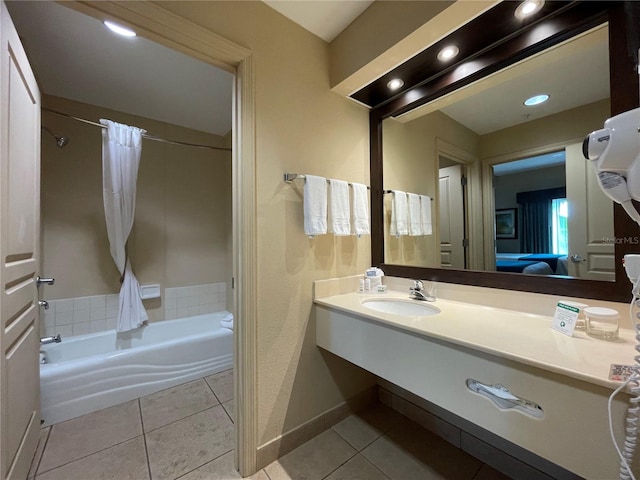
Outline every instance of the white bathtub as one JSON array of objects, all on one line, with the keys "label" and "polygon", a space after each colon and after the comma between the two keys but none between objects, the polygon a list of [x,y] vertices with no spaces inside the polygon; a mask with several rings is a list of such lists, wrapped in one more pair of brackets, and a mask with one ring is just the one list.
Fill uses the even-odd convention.
[{"label": "white bathtub", "polygon": [[63,338],[61,343],[42,346],[47,363],[40,366],[41,388],[41,409],[44,425],[50,425],[127,401],[173,386],[232,368],[233,332],[220,326],[220,320],[230,312],[218,312],[181,319],[153,323],[136,331],[116,334],[115,330],[67,338]]}]

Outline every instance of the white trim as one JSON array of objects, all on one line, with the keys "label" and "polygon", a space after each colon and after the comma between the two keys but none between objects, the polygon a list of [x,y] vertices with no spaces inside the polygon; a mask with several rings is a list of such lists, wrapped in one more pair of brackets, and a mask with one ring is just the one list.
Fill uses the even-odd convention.
[{"label": "white trim", "polygon": [[[469,242],[467,261],[467,268],[473,270],[482,270],[484,266],[482,251],[482,245],[484,237],[483,230],[481,183],[481,165],[478,157],[436,136],[436,147],[435,178],[439,178],[439,161],[440,155],[451,158],[466,167],[467,185],[467,211],[466,215],[467,235]],[[439,181],[436,185],[437,198],[439,199]]]},{"label": "white trim", "polygon": [[257,435],[256,350],[256,270],[255,135],[255,83],[253,61],[250,50],[149,2],[118,2],[106,1],[87,1],[63,2],[64,5],[101,20],[112,19],[131,27],[141,36],[206,62],[235,73],[233,151],[232,158],[233,194],[233,258],[235,285],[233,296],[235,313],[237,318],[234,339],[234,398],[236,438],[236,467],[244,477],[256,472]]},{"label": "white trim", "polygon": [[236,467],[244,477],[256,472],[257,438],[257,395],[256,387],[257,363],[257,335],[256,330],[257,308],[256,294],[257,288],[256,214],[255,159],[255,91],[253,57],[249,55],[239,64],[236,75],[234,119],[233,164],[233,228],[234,248],[233,257],[235,277],[234,300],[235,312],[239,320],[236,324],[234,339],[234,410],[236,418]]}]

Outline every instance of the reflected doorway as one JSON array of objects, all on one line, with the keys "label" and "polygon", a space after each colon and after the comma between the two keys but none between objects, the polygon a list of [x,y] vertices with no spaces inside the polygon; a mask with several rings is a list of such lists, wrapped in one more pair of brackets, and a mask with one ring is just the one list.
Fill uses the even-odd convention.
[{"label": "reflected doorway", "polygon": [[466,191],[467,179],[464,165],[450,158],[439,154],[439,200],[440,264],[441,268],[466,269],[468,265],[468,249],[469,243],[467,235],[468,230],[467,221],[467,196]]}]

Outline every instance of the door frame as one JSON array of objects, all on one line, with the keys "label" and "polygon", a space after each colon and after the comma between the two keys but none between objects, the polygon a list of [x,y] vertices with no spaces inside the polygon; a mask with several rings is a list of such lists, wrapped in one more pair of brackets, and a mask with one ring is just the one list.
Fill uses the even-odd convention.
[{"label": "door frame", "polygon": [[234,409],[236,413],[235,428],[235,466],[244,477],[256,472],[257,430],[256,354],[257,350],[256,321],[257,308],[256,295],[257,278],[255,158],[255,75],[252,51],[196,24],[170,12],[158,5],[147,2],[119,2],[105,0],[62,2],[66,6],[100,20],[113,20],[133,28],[138,35],[228,71],[235,74],[233,95],[232,170],[234,313],[237,319],[234,325]]},{"label": "door frame", "polygon": [[[439,167],[440,157],[443,156],[462,165],[467,179],[466,192],[466,201],[465,221],[466,235],[469,240],[469,245],[465,252],[467,269],[484,270],[484,258],[482,254],[484,238],[483,227],[483,219],[481,173],[481,163],[477,156],[455,145],[437,137],[434,167],[434,178],[439,178]],[[439,199],[439,182],[436,182],[436,198]]]}]

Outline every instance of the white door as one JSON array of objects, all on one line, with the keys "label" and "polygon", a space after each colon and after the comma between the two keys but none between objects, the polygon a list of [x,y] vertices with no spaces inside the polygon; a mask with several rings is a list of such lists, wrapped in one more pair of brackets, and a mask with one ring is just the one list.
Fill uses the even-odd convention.
[{"label": "white door", "polygon": [[5,5],[0,2],[0,38],[2,43],[0,57],[0,278],[2,291],[0,297],[0,346],[2,354],[0,358],[0,479],[25,479],[37,444],[40,429],[39,358],[39,312],[35,279],[39,266],[40,96],[36,82]]},{"label": "white door", "polygon": [[566,148],[566,183],[568,207],[568,233],[569,251],[567,269],[570,276],[587,279],[615,281],[614,236],[613,213],[612,201],[604,194],[598,184],[596,173],[589,161],[585,160],[582,151],[582,143],[577,143]]},{"label": "white door", "polygon": [[464,187],[462,182],[463,174],[463,168],[461,164],[439,169],[439,218],[440,224],[439,229],[441,253],[441,266],[447,268],[464,269],[466,265],[465,225]]}]

